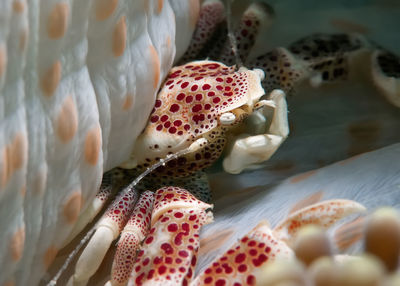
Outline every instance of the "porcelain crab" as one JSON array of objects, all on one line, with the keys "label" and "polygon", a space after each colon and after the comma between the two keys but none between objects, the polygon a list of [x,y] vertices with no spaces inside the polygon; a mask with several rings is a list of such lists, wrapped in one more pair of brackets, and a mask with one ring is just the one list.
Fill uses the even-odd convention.
[{"label": "porcelain crab", "polygon": [[[315,35],[296,42],[288,50],[281,48],[259,57],[252,61],[246,62],[245,50],[254,38],[261,20],[268,17],[253,6],[246,11],[236,35],[237,40],[248,45],[239,46],[237,53],[247,65],[264,68],[269,76],[263,83],[266,90],[272,90],[266,100],[259,100],[263,94],[257,86],[259,81],[265,79],[261,71],[250,71],[245,68],[237,70],[214,61],[204,61],[192,62],[173,68],[164,83],[146,128],[138,140],[130,161],[124,164],[125,168],[134,167],[136,172],[143,171],[162,158],[188,148],[188,153],[167,163],[165,167],[153,172],[148,188],[171,184],[186,184],[172,177],[183,178],[196,171],[208,166],[219,157],[226,141],[230,141],[231,145],[223,164],[225,170],[234,173],[252,165],[268,159],[288,134],[284,96],[284,91],[272,89],[279,86],[289,93],[300,81],[309,80],[314,85],[346,78],[354,65],[358,65],[360,60],[372,55],[376,77],[376,83],[380,86],[383,70],[378,61],[388,52],[372,52],[376,47],[359,36],[335,35]],[[268,129],[272,134],[259,134],[244,138],[237,139],[234,132],[240,129],[246,119],[247,128],[260,132],[263,128],[253,122],[266,122],[265,109],[269,108],[275,109]],[[220,2],[214,2],[203,5],[203,18],[200,18],[200,25],[209,16],[214,22],[208,22],[207,29],[217,29],[219,18],[214,15],[211,16],[204,11],[218,11]],[[94,266],[93,260],[85,260],[77,266],[78,273],[74,278],[77,285],[93,272],[88,270],[87,265]],[[220,47],[223,52],[217,56],[229,63],[234,61],[235,54],[231,54],[228,48]],[[396,90],[387,94],[390,100],[395,102],[397,94]],[[194,39],[207,45],[207,37],[196,37],[196,33]],[[200,192],[199,197],[204,200],[209,200],[208,193]],[[247,96],[243,96],[240,86],[244,86]],[[195,42],[196,49],[202,50],[200,43]],[[189,54],[193,54],[193,48],[189,47]],[[159,218],[156,210],[154,222]],[[133,262],[127,268],[131,271],[133,267]],[[113,239],[118,236],[118,232],[114,232]],[[182,273],[187,274],[189,270],[185,268]],[[151,268],[146,275],[152,276]],[[96,252],[89,250],[88,256]],[[203,32],[201,25],[197,32]],[[143,262],[145,267],[150,262]],[[99,259],[98,255],[91,259]],[[228,134],[230,140],[225,139]],[[118,250],[125,254],[125,250]],[[140,240],[133,244],[138,245]],[[195,187],[192,191],[196,193]]]},{"label": "porcelain crab", "polygon": [[[69,14],[68,5],[67,6],[63,5],[57,5],[57,7],[53,10],[49,11],[42,11],[46,13],[42,13],[42,15],[44,15],[48,12],[49,15],[54,11],[55,15],[60,15],[60,17],[58,17],[50,18],[50,20],[55,18],[56,19],[61,19],[61,21],[57,22],[56,28],[54,29],[49,29],[49,31],[44,31],[47,30],[42,28],[46,26],[44,19],[42,24],[41,25],[41,32],[43,29],[44,33],[45,33],[49,34],[50,38],[54,40],[54,42],[50,41],[50,43],[55,43],[54,48],[55,46],[55,54],[51,54],[50,60],[46,61],[40,62],[40,66],[39,69],[42,74],[46,74],[47,71],[48,71],[47,75],[49,76],[47,77],[48,81],[43,81],[41,84],[45,91],[50,97],[51,99],[51,93],[53,90],[55,86],[56,88],[60,80],[60,64],[64,64],[56,61],[54,65],[49,64],[49,62],[53,63],[53,61],[59,54],[58,52],[57,54],[58,48],[62,46],[61,45],[57,43],[56,39],[59,39],[63,37],[63,31],[65,32],[67,27],[71,29],[73,31],[78,30],[82,27],[79,25],[83,23],[79,22],[76,22],[76,26],[68,26],[69,22],[69,18],[70,19],[68,15],[70,15],[76,13],[80,10],[78,6],[76,4],[74,7],[73,13]],[[48,238],[49,233],[53,233],[49,230],[56,228],[54,226],[58,220],[56,219],[45,218],[43,222],[43,226],[45,226],[41,235],[40,236],[40,237],[45,238],[47,239],[39,239],[39,235],[34,229],[38,226],[36,225],[29,230],[28,229],[28,234],[30,238],[26,243],[30,243],[30,246],[26,248],[30,249],[30,254],[28,254],[24,253],[24,257],[26,255],[31,258],[27,260],[24,259],[23,262],[19,263],[18,268],[19,266],[20,272],[25,272],[24,270],[28,269],[27,265],[31,264],[33,260],[32,259],[31,255],[35,255],[35,261],[42,260],[42,256],[45,257],[45,264],[48,265],[48,263],[53,259],[51,259],[55,254],[60,247],[60,243],[66,235],[66,233],[70,231],[71,230],[71,226],[67,227],[63,233],[58,233],[55,237],[51,238]],[[96,13],[94,15],[95,20],[91,20],[92,25],[94,21],[99,21],[99,24],[100,22],[109,19],[113,20],[111,21],[102,22],[107,24],[97,26],[90,26],[93,30],[90,31],[94,32],[89,35],[96,35],[96,33],[95,32],[102,29],[102,27],[114,27],[114,23],[115,25],[115,29],[109,33],[107,34],[111,34],[116,35],[112,37],[115,37],[115,42],[114,40],[115,45],[113,45],[112,50],[114,54],[114,56],[118,59],[123,54],[126,38],[123,36],[126,35],[126,26],[130,27],[129,26],[129,22],[127,26],[127,24],[126,19],[130,19],[132,15],[128,15],[128,17],[127,18],[123,18],[123,12],[121,12],[121,8],[117,2],[118,1],[112,1],[110,5],[97,6],[97,7],[101,7],[99,9],[95,10],[96,6],[94,4],[93,9]],[[16,259],[17,263],[20,259],[20,255],[21,249],[24,250],[23,243],[25,240],[25,230],[22,222],[23,220],[21,216],[22,212],[21,211],[22,200],[17,198],[18,199],[10,199],[10,196],[14,198],[16,193],[15,191],[12,196],[10,190],[13,189],[19,189],[21,186],[21,194],[24,194],[24,190],[23,181],[22,179],[21,182],[17,183],[18,182],[13,182],[13,188],[8,188],[8,192],[5,192],[9,195],[3,199],[2,202],[13,202],[17,205],[14,209],[14,214],[18,209],[19,217],[17,214],[14,218],[16,219],[8,221],[8,216],[1,216],[6,219],[7,225],[12,226],[12,227],[6,229],[4,233],[6,233],[3,235],[7,235],[7,242],[8,240],[12,241],[11,245],[12,253],[15,254]],[[65,211],[67,220],[75,221],[77,217],[77,214],[79,214],[81,208],[81,204],[84,205],[80,199],[80,197],[83,193],[83,197],[86,198],[86,201],[91,201],[90,195],[88,195],[87,190],[89,187],[85,185],[83,186],[80,194],[79,190],[76,193],[75,190],[81,188],[71,188],[70,184],[67,187],[68,190],[61,196],[57,198],[56,197],[57,192],[56,191],[48,192],[46,193],[54,195],[52,196],[54,197],[48,197],[44,203],[43,208],[47,212],[48,210],[51,215],[52,211],[53,210],[55,214],[55,210],[59,211],[59,203],[65,203]],[[101,140],[99,140],[99,133],[97,129],[95,130],[91,130],[88,134],[87,141],[86,139],[85,145],[90,146],[87,148],[88,152],[83,156],[88,160],[89,163],[96,163],[96,167],[102,165],[101,159],[102,158],[97,156],[98,153],[95,151],[99,151],[101,144],[99,145],[99,141],[101,143]],[[12,170],[13,172],[5,172],[5,175],[6,174],[4,178],[8,178],[12,175],[14,171],[20,169],[17,167],[21,164],[18,163],[19,161],[18,156],[8,156],[10,154],[16,154],[20,151],[17,150],[25,150],[25,147],[23,138],[16,136],[15,139],[15,144],[10,144],[6,149],[7,158],[10,157],[14,158],[12,159],[14,160],[8,160],[13,162],[9,164],[3,164],[2,166],[2,170],[6,169],[7,170]],[[97,97],[98,95],[97,101],[99,106],[105,106],[101,104],[105,99],[105,98],[101,96],[101,91],[104,90],[100,87],[104,86],[104,83],[102,80],[108,73],[103,71],[98,73],[97,72],[97,71],[102,69],[93,68],[93,73],[97,74],[95,75],[97,76],[92,76],[92,78],[96,79],[92,81],[97,83],[97,87],[95,87],[96,92],[99,92],[100,95],[96,94]],[[151,13],[157,14],[157,15],[161,12],[163,12],[162,16],[159,17],[159,19],[166,19],[171,11],[170,6],[174,5],[167,2],[166,3],[168,4],[165,4],[163,9],[162,1],[161,0],[161,5],[158,3],[150,1],[150,8],[148,6],[147,9],[151,8],[152,12],[148,14],[154,15]],[[63,102],[60,97],[61,96],[57,97],[57,102],[54,102],[54,106],[62,106],[66,108],[61,108],[62,112],[61,114],[62,114],[72,115],[72,119],[77,117],[73,114],[77,115],[74,108],[76,102],[73,100],[78,98],[72,98],[72,104],[70,99],[66,98],[63,98],[67,100],[66,101],[64,105],[59,105]],[[164,55],[160,57],[160,53],[159,49],[162,45],[162,43],[156,41],[156,39],[153,39],[155,44],[154,46],[156,51],[156,53],[154,53],[154,49],[149,49],[150,53],[155,57],[148,58],[149,62],[153,62],[154,63],[153,67],[160,66],[168,66],[168,64],[161,64],[155,60],[158,56],[162,63],[163,59],[168,56]],[[393,58],[391,54],[388,55],[384,53],[382,55],[382,52],[378,52],[379,56],[375,57],[375,62],[377,63],[378,69],[375,70],[379,73],[377,73],[378,76],[382,76],[382,73],[378,71],[383,71],[380,67],[382,62],[387,62],[392,63],[396,61],[396,56],[394,58],[395,60],[385,61],[389,58]],[[69,131],[65,133],[61,132],[63,136],[67,136],[60,139],[65,138],[70,138],[70,134],[74,134],[76,130],[74,129],[75,123],[79,120],[72,121],[70,125],[69,124],[65,125],[61,124],[65,121],[61,120],[59,125],[62,126],[60,130],[65,131]],[[124,152],[117,152],[121,150],[115,151],[114,149],[115,152],[113,152],[115,156],[109,156],[110,159],[107,160],[107,163],[104,163],[106,167],[105,166],[106,170],[109,166],[116,165],[111,162],[115,161],[113,162],[120,160],[121,158],[126,159],[127,157],[125,151],[125,155],[124,157]],[[2,275],[2,279],[6,279],[3,281],[9,282],[7,281],[11,281],[15,278],[10,278],[9,275],[10,273],[14,273],[13,270],[17,268],[16,263],[7,264],[7,266],[4,262],[5,267],[3,268],[5,273],[4,278]],[[40,180],[40,178],[46,178],[46,167],[44,167],[39,169],[39,175],[42,174],[43,176],[42,177],[38,176],[39,180],[38,181],[38,189],[40,190],[44,190],[49,188],[47,187],[43,187],[43,180]],[[128,107],[132,106],[132,94],[127,94],[126,98],[124,97],[118,98],[120,99],[124,99],[119,101],[123,107],[130,108]],[[29,18],[23,8],[25,4],[18,3],[14,5],[13,6],[14,11],[19,12],[23,11],[22,16],[23,15],[22,19],[24,20],[28,19],[29,21]],[[99,50],[96,54],[92,49],[89,54],[94,56],[90,62],[95,66],[95,60],[93,59],[99,59],[102,55],[107,54],[104,50],[99,49]],[[109,132],[106,130],[110,130],[110,132],[117,132],[118,134],[118,130],[119,129],[114,126],[118,126],[118,122],[117,121],[113,121],[115,125],[113,126],[116,128],[110,129],[106,129],[111,127],[107,126],[109,127],[103,127],[106,125],[102,124],[102,128],[104,129],[104,134],[107,134]],[[158,84],[160,80],[160,76],[156,76],[157,74],[157,68],[155,68],[154,77],[152,77],[154,84],[155,87],[152,89],[156,89]],[[321,73],[320,76],[312,77],[314,78],[313,82],[317,84],[321,82],[321,78],[323,80],[327,79],[325,75],[324,77],[324,73]],[[38,216],[37,212],[33,211],[28,211],[24,214],[26,218],[33,217],[38,217]],[[29,50],[30,52],[29,56],[33,59],[37,52],[34,48],[35,44],[31,44],[31,46]],[[108,145],[110,146],[114,146],[113,148],[116,149],[120,148],[122,150],[123,149],[129,149],[125,146],[121,146],[124,144],[122,143],[121,143],[117,145],[113,144]],[[28,178],[28,186],[32,182],[37,178],[36,173],[34,175],[31,171],[30,173],[32,176]],[[31,210],[39,210],[41,213],[42,206],[41,202],[34,205],[36,206],[31,208]],[[37,254],[31,254],[33,253],[35,248],[36,248],[36,243],[39,241],[43,241],[43,245],[39,246],[38,245],[38,249]],[[35,166],[39,165],[37,164],[38,161],[33,158],[29,160],[32,162],[36,162],[34,166],[26,169],[32,170],[36,170]],[[94,181],[92,177],[89,181],[92,186],[95,185],[95,181],[96,181],[98,185],[100,176],[96,176],[97,179],[95,180]],[[26,199],[28,207],[32,201],[33,200],[31,195],[29,191],[28,193],[28,197]],[[41,130],[40,128],[36,129],[35,128],[39,125],[36,125],[36,120],[32,125],[31,127],[29,124],[29,130]],[[111,141],[119,141],[118,136],[114,134],[112,137],[110,134],[109,138],[113,138],[109,140]],[[44,36],[39,42],[44,45],[49,43],[45,37]],[[52,157],[54,162],[64,162],[66,161],[58,160],[60,159],[53,155],[49,156]],[[111,148],[103,147],[104,149],[102,154],[105,155],[109,150],[111,154]],[[107,141],[108,135],[103,135],[102,131],[103,142],[105,146]],[[86,9],[81,9],[81,13],[85,14],[89,9],[89,4],[87,4]],[[153,33],[153,38],[155,38],[154,35],[155,34],[154,30],[154,26],[150,26],[150,34]],[[103,113],[103,116],[100,116],[100,120],[103,120],[103,122],[111,122],[111,120],[106,120]],[[389,64],[389,70],[391,70],[395,71],[396,69],[395,70],[395,65]],[[33,153],[29,153],[34,157],[36,157],[32,155],[38,155],[39,157],[44,154],[39,152],[35,154],[32,152]],[[29,140],[29,145],[31,150],[35,150],[35,148],[32,148],[31,145],[34,140],[32,139],[33,140]],[[93,43],[96,43],[96,37],[91,38],[92,47],[93,47]],[[96,172],[100,174],[102,173],[102,168],[98,168],[97,167]],[[2,248],[2,253],[6,253],[8,249],[5,245],[3,250]],[[37,118],[37,116],[35,117],[28,112],[28,118]],[[85,121],[82,121],[78,126],[88,126],[86,125],[85,125]],[[55,163],[51,165],[52,167],[50,170],[51,173],[55,168]],[[37,271],[35,275],[38,276],[42,275],[37,273],[43,273],[43,270],[40,271]],[[35,266],[35,270],[38,267],[42,269],[44,267],[38,264]],[[395,90],[396,92],[396,89],[390,88],[390,94],[396,94],[392,92]],[[25,280],[25,282],[28,276],[29,278],[29,274],[25,274],[25,278],[20,278]],[[59,173],[54,174],[52,172],[50,177],[59,175]],[[40,54],[42,58],[45,58],[44,52],[40,53]],[[132,140],[128,140],[126,141],[131,143],[126,143],[126,145],[132,144]],[[128,136],[133,135],[131,136],[135,136],[128,132],[124,135]],[[268,67],[271,63],[273,68],[273,60],[270,61],[268,65]],[[82,16],[76,18],[80,19],[86,19],[84,18],[86,17]],[[68,73],[68,69],[67,71],[63,70],[62,74],[66,73],[67,75]],[[4,165],[10,166],[13,168],[4,168]],[[4,63],[4,54],[3,52],[2,59],[2,63]],[[84,109],[81,110],[87,110],[84,112],[86,112],[90,113],[88,108]],[[33,114],[37,114],[35,108],[32,112]],[[144,87],[148,87],[152,84],[145,84]],[[15,26],[14,29],[18,29],[21,27],[19,26]],[[15,146],[15,153],[13,148],[9,147],[10,146]],[[175,5],[174,8],[175,9],[179,8],[179,6]],[[55,184],[55,182],[50,182],[50,185]],[[48,110],[52,110],[52,107],[48,107]],[[328,72],[328,76],[327,78],[329,79],[330,72]],[[14,127],[12,134],[13,134],[16,129]],[[12,77],[10,77],[10,81],[12,84]],[[54,151],[56,153],[60,150],[58,149]],[[168,43],[168,39],[165,39],[166,43]],[[45,70],[50,66],[51,66],[51,68],[47,70]],[[331,74],[335,74],[334,69]],[[10,135],[10,139],[15,137]],[[24,156],[22,156],[22,161],[24,161]],[[84,167],[82,172],[85,172],[85,168]],[[3,256],[4,257],[8,257],[8,254]],[[139,4],[138,3],[138,7],[144,3]],[[151,20],[157,20],[156,17]],[[31,26],[34,28],[37,26],[33,25]],[[26,153],[22,152],[18,154],[24,154]],[[19,181],[17,180],[16,180],[14,175],[14,181]],[[14,20],[17,19],[17,20],[20,18],[13,18]],[[142,116],[138,116],[143,119],[144,117]],[[78,144],[78,141],[74,141],[75,143]],[[85,176],[85,180],[90,178],[86,177]],[[117,10],[116,9],[115,11],[116,7],[120,7]],[[35,31],[31,34],[35,35]],[[169,36],[171,36],[172,32],[170,32]],[[321,69],[321,67],[317,68],[316,66],[316,69]],[[36,201],[40,202],[43,200],[38,200]],[[154,11],[159,11],[158,14]],[[12,59],[12,56],[7,57]],[[125,92],[120,93],[125,95]],[[91,96],[92,100],[95,97]],[[119,112],[119,110],[117,111],[114,110],[114,112]],[[77,113],[82,114],[82,111]],[[47,162],[44,160],[40,161],[43,162]],[[22,15],[20,14],[16,13],[16,15]],[[10,55],[12,55],[11,50],[10,51]],[[285,86],[283,85],[278,85],[283,87]],[[84,118],[78,117],[82,120]],[[14,161],[16,157],[18,160]],[[113,17],[109,18],[111,14],[112,16]],[[45,17],[44,16],[41,18],[45,19]],[[37,39],[41,38],[42,36],[41,37],[37,37]],[[299,69],[302,70],[308,70],[306,69]],[[382,78],[387,79],[385,76]],[[109,87],[106,83],[105,86]],[[68,157],[72,153],[67,153],[69,154]],[[172,3],[175,1],[169,1]],[[36,6],[33,3],[32,6]],[[181,13],[185,15],[185,12]],[[84,28],[83,31],[87,31]],[[284,53],[284,50],[280,50],[281,52],[283,51]],[[65,65],[61,65],[62,68]],[[30,65],[29,68],[33,68]],[[164,75],[166,72],[164,69]],[[61,184],[57,184],[58,187]],[[97,188],[93,188],[94,191]],[[33,225],[31,225],[27,227],[31,227]],[[22,264],[26,264],[23,267]],[[114,15],[113,12],[116,11]],[[169,11],[168,13],[164,11]],[[304,52],[303,50],[300,54]],[[137,101],[136,103],[135,101],[135,107],[136,105]],[[13,152],[8,152],[11,150]],[[30,235],[33,233],[35,235]],[[167,68],[166,68],[167,71],[169,69]],[[131,135],[126,135],[126,134],[130,134]],[[64,168],[61,169],[64,171]],[[23,283],[21,282],[16,282],[19,283]],[[33,20],[30,22],[34,22]],[[328,64],[325,66],[329,66]],[[49,138],[52,136],[48,136]],[[66,171],[66,173],[68,172],[70,171]],[[44,171],[45,175],[43,175]],[[72,187],[76,187],[75,185]],[[47,241],[45,244],[45,240]],[[53,244],[50,242],[54,242]],[[71,41],[74,43],[76,42]],[[34,83],[33,85],[30,86],[34,86]],[[100,161],[98,161],[99,159],[100,158]],[[23,39],[23,37],[20,38]],[[58,43],[60,43],[59,40]],[[157,56],[154,55],[157,54]],[[35,66],[34,63],[33,66]],[[318,75],[318,73],[315,74]],[[113,110],[112,107],[111,110]],[[67,142],[69,142],[68,139]],[[80,143],[82,143],[81,140]],[[17,223],[14,222],[17,221]],[[187,12],[186,15],[188,14]],[[183,24],[182,27],[184,26]],[[273,56],[272,59],[274,58]],[[71,61],[66,61],[69,62]],[[396,74],[395,72],[393,73]],[[385,88],[387,87],[386,85]],[[121,53],[122,50],[122,54]],[[19,119],[16,122],[18,121]]]}]

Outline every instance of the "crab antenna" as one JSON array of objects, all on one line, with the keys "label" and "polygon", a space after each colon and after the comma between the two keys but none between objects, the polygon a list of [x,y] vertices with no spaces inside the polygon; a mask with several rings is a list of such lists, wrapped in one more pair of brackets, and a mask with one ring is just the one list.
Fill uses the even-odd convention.
[{"label": "crab antenna", "polygon": [[238,52],[236,38],[233,29],[232,18],[231,1],[234,1],[232,0],[226,0],[226,6],[227,24],[228,34],[228,38],[230,42],[231,48],[235,57],[236,67],[238,69],[243,66],[243,64]]},{"label": "crab antenna", "polygon": [[[162,158],[157,162],[151,166],[142,173],[131,183],[123,190],[123,194],[129,193],[143,178],[152,172],[160,166],[164,166],[167,162],[187,154],[195,151],[208,142],[205,138],[200,138],[194,142],[188,147],[184,149],[173,154],[169,154],[164,158]],[[67,268],[73,259],[85,243],[87,243],[98,227],[96,223],[86,234],[74,250],[70,253],[68,257],[62,266],[53,278],[54,279],[50,280],[46,286],[55,286],[57,283],[57,281],[62,274]]]},{"label": "crab antenna", "polygon": [[57,281],[61,275],[67,268],[72,260],[76,255],[82,247],[91,237],[95,231],[96,229],[96,225],[91,228],[80,242],[72,252],[71,252],[66,260],[62,266],[56,274],[51,281],[50,280],[46,286],[55,286],[57,283]]},{"label": "crab antenna", "polygon": [[124,192],[128,192],[134,187],[146,176],[152,172],[156,169],[161,166],[165,166],[166,163],[171,160],[176,159],[179,157],[195,151],[207,142],[208,141],[204,138],[200,138],[191,144],[189,147],[177,152],[176,153],[167,155],[165,158],[162,158],[156,163],[151,166],[138,176],[137,176],[135,180],[124,189]]}]

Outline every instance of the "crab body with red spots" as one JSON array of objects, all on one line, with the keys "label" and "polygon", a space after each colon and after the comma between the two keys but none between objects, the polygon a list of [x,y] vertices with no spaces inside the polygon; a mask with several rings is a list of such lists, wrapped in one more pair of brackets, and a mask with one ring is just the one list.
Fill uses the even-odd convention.
[{"label": "crab body with red spots", "polygon": [[[198,170],[208,166],[218,158],[224,147],[226,140],[226,132],[242,122],[253,110],[264,93],[260,83],[264,73],[260,70],[250,70],[243,68],[236,70],[221,63],[212,61],[195,61],[182,66],[174,67],[168,75],[159,93],[147,126],[137,141],[130,161],[124,164],[125,167],[135,167],[153,163],[169,154],[173,154],[188,147],[197,140],[201,138],[207,139],[207,151],[198,152],[192,156],[195,160],[187,160],[192,166],[185,166],[186,161],[176,161],[184,169]],[[238,110],[246,110],[245,114],[235,117],[234,112]],[[228,117],[233,116],[232,122],[227,122],[223,117]]]}]

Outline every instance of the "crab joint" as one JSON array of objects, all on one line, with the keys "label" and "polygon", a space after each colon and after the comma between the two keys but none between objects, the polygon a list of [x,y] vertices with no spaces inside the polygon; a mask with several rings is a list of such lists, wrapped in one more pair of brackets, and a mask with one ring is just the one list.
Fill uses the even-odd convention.
[{"label": "crab joint", "polygon": [[150,223],[152,209],[154,200],[154,194],[150,191],[145,191],[140,197],[127,224],[121,234],[112,267],[111,281],[105,285],[125,285],[133,268],[136,256],[136,253],[142,240],[144,239],[148,232]]},{"label": "crab joint", "polygon": [[167,285],[187,285],[193,276],[193,270],[196,264],[197,259],[196,255],[199,247],[199,234],[201,226],[212,221],[212,214],[205,211],[213,206],[200,201],[187,191],[177,187],[165,187],[157,191],[155,195],[155,202],[152,217],[152,226],[148,235],[139,254],[128,285],[163,285],[164,282]]},{"label": "crab joint", "polygon": [[131,211],[138,198],[138,194],[134,189],[130,189],[130,191],[121,193],[119,196],[107,210],[98,223],[96,231],[85,248],[76,264],[75,272],[68,282],[68,285],[85,285],[89,279],[96,271],[100,265],[113,240],[115,240],[125,225],[130,216]]}]

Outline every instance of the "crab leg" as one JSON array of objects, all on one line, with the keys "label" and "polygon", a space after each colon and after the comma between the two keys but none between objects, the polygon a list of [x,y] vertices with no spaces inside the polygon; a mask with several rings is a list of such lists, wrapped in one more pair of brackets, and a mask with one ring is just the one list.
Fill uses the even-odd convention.
[{"label": "crab leg", "polygon": [[267,222],[262,222],[252,230],[215,261],[191,283],[192,286],[203,285],[237,285],[255,285],[256,278],[253,274],[255,269],[259,269],[268,262],[280,258],[289,259],[293,257],[293,252],[285,243],[278,240],[273,233]]},{"label": "crab leg", "polygon": [[91,203],[79,217],[72,230],[68,237],[64,243],[64,245],[68,244],[69,242],[77,236],[88,223],[92,221],[94,217],[98,214],[110,197],[112,193],[112,184],[110,176],[106,175],[103,176],[103,180],[99,191],[96,196]]},{"label": "crab leg", "polygon": [[125,225],[130,216],[132,209],[138,198],[137,190],[131,189],[130,191],[121,193],[108,209],[99,221],[97,225],[97,229],[82,253],[76,265],[74,274],[68,282],[68,285],[85,285],[89,279],[95,272],[98,268],[111,244],[118,236]]},{"label": "crab leg", "polygon": [[155,195],[155,201],[150,232],[144,242],[133,271],[128,285],[187,285],[193,275],[193,269],[196,264],[196,256],[199,245],[199,234],[201,226],[212,221],[212,216],[210,212],[205,212],[213,206],[198,200],[186,190],[176,187],[166,187],[158,190]]},{"label": "crab leg", "polygon": [[324,229],[327,229],[339,220],[351,214],[360,213],[366,211],[365,207],[358,203],[350,200],[328,200],[308,206],[293,213],[280,223],[274,228],[274,234],[280,239],[291,245],[292,245],[299,230],[306,225],[316,225]]},{"label": "crab leg", "polygon": [[118,242],[118,246],[115,254],[112,268],[111,279],[112,280],[105,285],[125,285],[133,268],[137,250],[138,250],[140,244],[147,234],[149,230],[151,215],[154,199],[154,194],[150,191],[145,191],[140,197],[136,205],[130,218],[121,234],[121,236]]},{"label": "crab leg", "polygon": [[[192,285],[236,285],[255,285],[257,279],[262,273],[262,269],[266,262],[274,261],[279,258],[292,260],[294,256],[293,250],[289,246],[294,245],[295,236],[302,226],[314,224],[322,228],[327,228],[340,219],[353,213],[360,212],[366,210],[363,206],[355,202],[347,200],[332,200],[319,203],[304,208],[297,211],[292,214],[285,220],[272,230],[266,222],[263,222],[258,225],[201,273],[193,282]],[[329,252],[324,249],[320,252]]]},{"label": "crab leg", "polygon": [[269,130],[271,134],[265,134],[250,136],[243,138],[236,139],[231,150],[224,159],[223,164],[224,170],[230,173],[240,173],[244,168],[249,167],[255,164],[260,163],[269,159],[279,147],[285,139],[289,133],[287,117],[287,107],[285,99],[285,93],[280,90],[273,90],[270,95],[270,100],[267,101],[263,101],[264,105],[268,105],[274,108],[274,111],[271,124]]},{"label": "crab leg", "polygon": [[[271,25],[272,20],[273,16],[273,12],[270,6],[264,3],[260,2],[255,2],[250,5],[246,10],[243,15],[238,26],[234,30],[233,35],[237,43],[237,51],[238,55],[242,61],[245,61],[255,43],[258,34],[260,30],[265,29]],[[231,42],[227,40],[222,50],[221,56],[219,60],[227,65],[231,65],[235,64],[235,57],[232,50]]]},{"label": "crab leg", "polygon": [[199,54],[205,45],[217,28],[218,24],[220,24],[224,19],[224,7],[221,1],[215,0],[205,1],[202,5],[200,13],[198,22],[190,44],[187,50],[183,56],[180,61],[183,64],[193,60],[199,58]]}]

